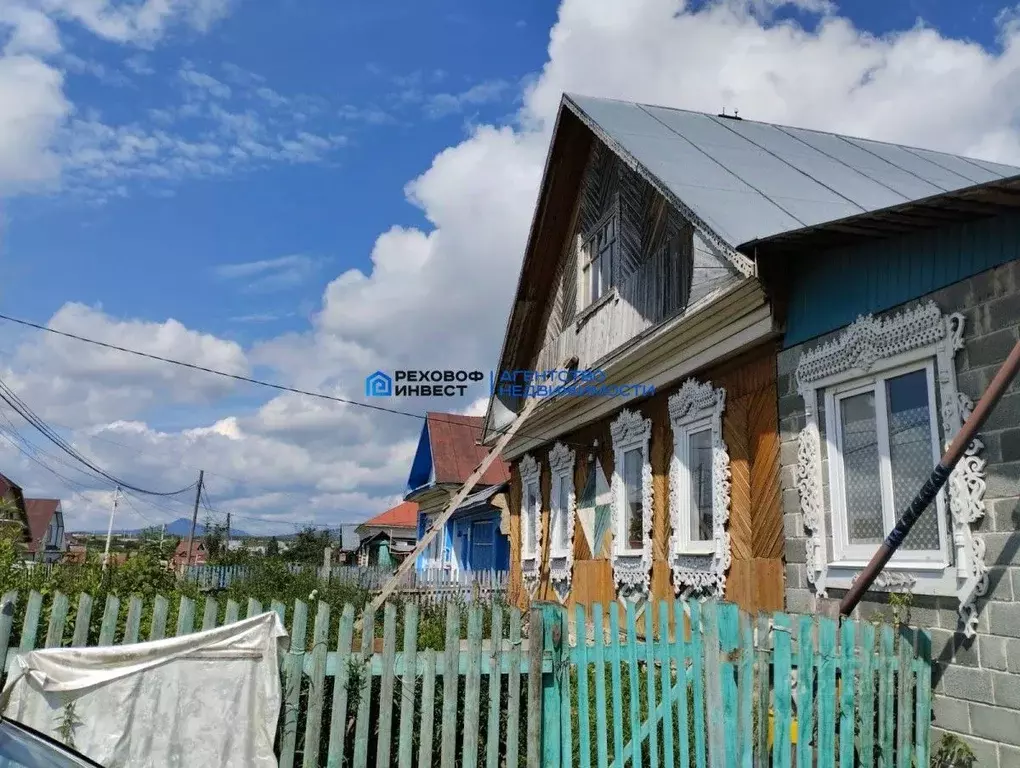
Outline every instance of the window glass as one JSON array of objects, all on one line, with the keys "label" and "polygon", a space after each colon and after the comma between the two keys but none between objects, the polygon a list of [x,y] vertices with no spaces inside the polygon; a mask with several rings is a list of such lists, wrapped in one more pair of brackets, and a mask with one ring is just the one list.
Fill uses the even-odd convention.
[{"label": "window glass", "polygon": [[[892,479],[893,519],[898,519],[930,475],[934,466],[928,383],[925,369],[887,379],[886,384],[890,462]],[[940,548],[937,516],[929,510],[918,519],[901,547],[909,550],[936,550]]]},{"label": "window glass", "polygon": [[565,477],[561,481],[559,487],[558,513],[557,516],[557,547],[561,550],[566,550],[570,543],[567,537],[568,532],[567,517],[569,513],[569,478]]},{"label": "window glass", "polygon": [[690,435],[689,440],[690,514],[691,541],[711,541],[713,537],[712,457],[711,430],[703,430]]},{"label": "window glass", "polygon": [[841,448],[842,452],[849,544],[854,545],[878,545],[884,540],[885,533],[879,465],[879,449],[876,425],[875,395],[873,391],[844,398],[839,401],[839,413],[842,435]]},{"label": "window glass", "polygon": [[624,454],[624,478],[626,489],[626,500],[625,521],[627,536],[627,544],[629,549],[641,549],[644,544],[643,513],[642,502],[642,472],[643,458],[641,449],[631,449]]}]

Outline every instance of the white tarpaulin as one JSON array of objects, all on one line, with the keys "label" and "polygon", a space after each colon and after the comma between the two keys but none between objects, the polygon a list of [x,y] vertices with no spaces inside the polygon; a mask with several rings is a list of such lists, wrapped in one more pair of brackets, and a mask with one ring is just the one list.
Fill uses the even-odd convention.
[{"label": "white tarpaulin", "polygon": [[269,612],[225,626],[180,637],[122,646],[44,649],[16,656],[0,701],[4,715],[69,744],[108,768],[279,768],[273,751],[281,700],[278,650],[287,648],[287,634],[277,613]]}]

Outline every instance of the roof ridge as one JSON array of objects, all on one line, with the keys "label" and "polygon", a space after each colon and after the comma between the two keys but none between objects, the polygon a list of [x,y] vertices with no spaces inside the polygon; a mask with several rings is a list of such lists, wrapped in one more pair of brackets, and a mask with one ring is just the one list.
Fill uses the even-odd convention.
[{"label": "roof ridge", "polygon": [[[979,161],[1014,168],[1020,173],[1020,167],[994,160],[909,144],[898,143],[886,140],[839,133],[827,130],[740,117],[743,122],[789,130],[802,130],[838,138],[872,142],[883,145],[911,150],[920,150],[953,157],[968,161]],[[648,109],[659,109],[710,117],[721,116],[710,112],[660,104],[653,104],[644,102],[574,93],[565,93],[572,101],[578,98],[617,103]],[[1010,177],[999,175],[1004,179]]]}]

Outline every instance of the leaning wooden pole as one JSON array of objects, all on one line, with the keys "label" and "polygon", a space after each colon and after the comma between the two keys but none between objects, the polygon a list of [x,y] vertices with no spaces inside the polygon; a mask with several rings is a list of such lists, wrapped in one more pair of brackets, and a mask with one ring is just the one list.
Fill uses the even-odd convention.
[{"label": "leaning wooden pole", "polygon": [[931,503],[944,485],[965,451],[1020,369],[1020,342],[1018,342],[989,385],[987,389],[929,477],[878,550],[842,599],[839,609],[840,614],[846,616],[852,612],[908,534],[920,516]]},{"label": "leaning wooden pole", "polygon": [[[366,606],[365,613],[377,610],[393,592],[407,573],[414,568],[416,559],[425,549],[445,526],[448,520],[461,504],[543,398],[533,397],[527,401],[526,405],[510,427],[500,438],[467,480],[442,513],[438,516],[411,553],[407,556],[391,577],[382,587],[378,595]],[[558,370],[567,370],[578,361],[575,356],[564,361]],[[356,629],[360,631],[364,614],[357,620]]]}]

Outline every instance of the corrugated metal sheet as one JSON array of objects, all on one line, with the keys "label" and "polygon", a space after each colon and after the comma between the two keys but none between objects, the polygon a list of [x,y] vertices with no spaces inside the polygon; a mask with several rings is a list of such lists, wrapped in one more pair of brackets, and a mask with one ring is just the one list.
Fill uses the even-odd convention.
[{"label": "corrugated metal sheet", "polygon": [[567,100],[617,150],[629,155],[733,247],[786,232],[810,227],[1020,174],[1019,168],[920,149],[821,132],[627,102],[572,95]]},{"label": "corrugated metal sheet", "polygon": [[1020,257],[1020,214],[1013,213],[964,223],[952,223],[938,228],[827,251],[824,258],[816,258],[814,254],[806,254],[802,263],[793,262],[789,271],[791,282],[791,298],[787,314],[784,347],[789,348],[849,324],[862,314],[882,312]]}]

